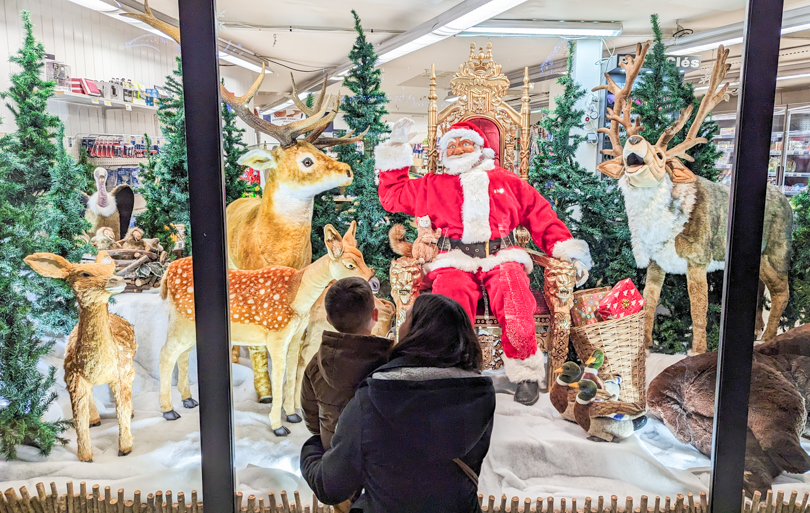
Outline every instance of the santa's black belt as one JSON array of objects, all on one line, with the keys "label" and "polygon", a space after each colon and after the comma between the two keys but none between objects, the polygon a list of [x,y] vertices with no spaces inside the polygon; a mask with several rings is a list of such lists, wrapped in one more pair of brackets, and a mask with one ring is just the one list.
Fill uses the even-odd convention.
[{"label": "santa's black belt", "polygon": [[511,235],[500,238],[480,243],[465,243],[459,239],[445,238],[439,245],[440,251],[455,250],[459,250],[463,253],[471,257],[478,258],[488,257],[495,254],[502,249],[512,247],[517,245]]}]

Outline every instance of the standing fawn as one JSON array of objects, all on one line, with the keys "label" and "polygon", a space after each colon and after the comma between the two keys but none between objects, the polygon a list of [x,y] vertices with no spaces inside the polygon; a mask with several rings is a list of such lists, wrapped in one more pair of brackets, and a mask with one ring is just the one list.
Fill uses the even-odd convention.
[{"label": "standing fawn", "polygon": [[[229,269],[231,332],[233,344],[267,347],[272,364],[272,391],[274,399],[270,414],[271,426],[276,436],[286,436],[290,432],[281,422],[282,401],[289,422],[300,422],[301,418],[294,412],[296,373],[301,341],[313,305],[332,280],[356,276],[375,281],[373,270],[366,266],[361,252],[345,241],[333,226],[328,225],[323,229],[327,254],[301,270],[288,267],[274,266],[252,271]],[[185,407],[192,408],[198,404],[191,397],[188,376],[188,356],[196,341],[195,315],[192,261],[191,256],[169,264],[161,285],[161,296],[169,301],[169,325],[166,342],[161,350],[160,367],[160,405],[166,420],[175,420],[180,416],[174,411],[171,400],[171,375],[176,362],[178,363],[178,387]]]},{"label": "standing fawn", "polygon": [[126,285],[122,277],[115,276],[115,264],[105,251],[100,251],[95,263],[73,264],[58,255],[47,253],[36,253],[25,258],[25,262],[35,271],[45,277],[63,279],[71,286],[79,304],[79,322],[70,335],[66,348],[64,360],[65,380],[70,397],[77,438],[79,460],[88,462],[92,461],[93,456],[88,427],[100,425],[100,418],[93,397],[92,386],[106,384],[110,386],[116,406],[116,411],[119,428],[119,456],[124,456],[132,452],[133,442],[130,426],[133,411],[132,400],[132,388],[134,376],[133,359],[137,348],[132,325],[121,317],[108,312],[108,301],[110,297],[123,291]]}]

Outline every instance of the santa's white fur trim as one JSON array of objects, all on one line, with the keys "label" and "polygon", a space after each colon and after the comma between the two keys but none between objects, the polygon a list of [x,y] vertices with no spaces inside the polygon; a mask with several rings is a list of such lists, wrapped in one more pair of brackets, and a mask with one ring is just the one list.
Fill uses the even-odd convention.
[{"label": "santa's white fur trim", "polygon": [[573,260],[579,260],[589,271],[593,264],[592,258],[589,249],[588,244],[583,240],[571,238],[567,240],[558,242],[552,247],[552,257],[561,260],[569,262]]},{"label": "santa's white fur trim", "polygon": [[473,130],[464,128],[456,128],[458,129],[453,129],[443,134],[439,142],[442,153],[446,150],[449,143],[456,138],[466,139],[472,141],[476,146],[483,147],[484,145],[484,140],[482,136]]},{"label": "santa's white fur trim", "polygon": [[107,192],[107,205],[101,208],[98,204],[98,192],[96,192],[88,199],[88,208],[95,215],[103,217],[109,217],[117,210],[117,206],[115,197]]},{"label": "santa's white fur trim", "polygon": [[503,362],[506,375],[512,383],[518,383],[522,381],[540,381],[545,379],[545,358],[543,353],[538,350],[535,354],[524,360],[509,358],[504,355]]},{"label": "santa's white fur trim", "polygon": [[490,209],[489,186],[489,177],[486,171],[476,169],[462,174],[459,177],[462,190],[463,202],[461,210],[463,231],[461,241],[467,244],[484,242],[490,240],[492,235],[489,221]]},{"label": "santa's white fur trim", "polygon": [[409,168],[413,163],[412,147],[408,144],[397,144],[387,141],[377,145],[374,150],[375,164],[375,169],[382,171],[398,170],[404,168]]},{"label": "santa's white fur trim", "polygon": [[495,157],[495,151],[491,148],[484,148],[482,153],[485,159],[494,159]]},{"label": "santa's white fur trim", "polygon": [[522,264],[527,273],[531,273],[533,267],[533,263],[528,253],[524,249],[517,247],[501,250],[495,255],[489,257],[479,258],[475,258],[468,255],[457,249],[444,253],[439,254],[434,261],[424,264],[423,268],[427,274],[435,269],[446,268],[453,268],[467,272],[475,272],[480,271],[487,272],[502,264],[509,262],[516,262]]}]

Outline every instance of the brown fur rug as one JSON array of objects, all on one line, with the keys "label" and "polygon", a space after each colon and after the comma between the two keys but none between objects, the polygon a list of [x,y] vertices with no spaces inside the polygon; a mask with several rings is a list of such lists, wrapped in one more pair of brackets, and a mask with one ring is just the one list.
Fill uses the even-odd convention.
[{"label": "brown fur rug", "polygon": [[[774,342],[756,347],[753,361],[746,450],[745,488],[750,494],[758,490],[764,493],[770,487],[772,480],[782,472],[799,473],[810,471],[810,458],[800,445],[800,437],[805,435],[808,425],[808,399],[810,395],[810,330],[803,330],[804,334],[777,337]],[[710,455],[717,365],[717,353],[713,352],[686,358],[666,369],[651,382],[648,392],[648,405],[650,413],[662,420],[680,441],[691,444],[703,454]]]}]

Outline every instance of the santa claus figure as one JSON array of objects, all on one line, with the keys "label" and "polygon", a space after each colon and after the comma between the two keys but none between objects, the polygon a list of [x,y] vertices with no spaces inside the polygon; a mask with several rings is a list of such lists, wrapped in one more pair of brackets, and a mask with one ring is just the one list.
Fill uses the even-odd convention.
[{"label": "santa claus figure", "polygon": [[587,242],[574,238],[545,199],[531,186],[515,174],[495,165],[494,153],[481,130],[473,124],[462,122],[452,125],[440,140],[440,157],[445,171],[410,180],[408,171],[413,159],[410,144],[412,120],[404,117],[394,125],[390,139],[375,148],[375,166],[379,174],[379,198],[385,210],[421,217],[429,216],[434,227],[442,230],[438,258],[424,266],[427,281],[432,283],[432,291],[455,299],[464,307],[473,323],[479,301],[486,289],[490,309],[502,327],[502,342],[506,375],[517,387],[515,400],[526,405],[534,404],[539,398],[539,382],[544,376],[544,356],[538,352],[533,315],[536,307],[528,276],[532,269],[531,257],[515,241],[513,231],[519,224],[527,228],[538,247],[555,258],[573,263],[577,269],[579,285],[585,281],[592,262]]}]

